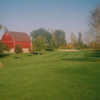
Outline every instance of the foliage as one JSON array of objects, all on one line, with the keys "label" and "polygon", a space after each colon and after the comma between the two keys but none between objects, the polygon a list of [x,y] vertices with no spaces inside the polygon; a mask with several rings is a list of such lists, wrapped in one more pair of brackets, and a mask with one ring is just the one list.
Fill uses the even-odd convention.
[{"label": "foliage", "polygon": [[97,32],[95,33],[100,34],[100,6],[96,7],[93,11],[91,15],[91,19],[90,23],[92,27],[93,31],[94,29],[94,33]]},{"label": "foliage", "polygon": [[80,49],[84,48],[84,44],[82,40],[82,33],[80,31],[78,34],[78,46]]},{"label": "foliage", "polygon": [[96,47],[96,42],[94,41],[90,41],[89,46],[91,49],[95,49]]},{"label": "foliage", "polygon": [[56,30],[52,35],[53,40],[53,44],[55,48],[58,48],[62,46],[66,46],[66,39],[65,32],[62,30]]},{"label": "foliage", "polygon": [[91,15],[91,19],[90,22],[92,33],[95,35],[93,36],[97,38],[95,38],[96,40],[96,49],[100,49],[100,6],[99,6],[97,7],[93,10],[93,11]]},{"label": "foliage", "polygon": [[67,49],[72,49],[72,43],[68,43],[67,45]]},{"label": "foliage", "polygon": [[0,54],[4,53],[4,51],[9,51],[10,50],[8,46],[3,44],[0,40]]},{"label": "foliage", "polygon": [[33,46],[33,51],[44,51],[46,47],[45,39],[41,36],[39,36],[33,41],[33,45],[32,48]]},{"label": "foliage", "polygon": [[93,33],[95,38],[95,41],[97,42],[91,41],[89,45],[90,45],[90,47],[94,49],[92,53],[90,55],[93,57],[100,57],[100,6],[99,6],[95,8],[91,14],[90,24],[91,28],[91,33]]},{"label": "foliage", "polygon": [[0,53],[1,55],[4,51],[4,46],[2,42],[0,40]]},{"label": "foliage", "polygon": [[15,49],[15,53],[18,54],[22,53],[23,52],[21,47],[18,45],[16,45]]},{"label": "foliage", "polygon": [[[0,41],[0,58],[3,57],[10,55],[8,54],[9,50],[9,47],[5,45]],[[7,53],[5,53],[6,50]]]},{"label": "foliage", "polygon": [[[34,31],[33,30],[31,34],[32,38],[32,41],[36,41],[37,39],[37,37],[42,37],[43,38],[46,45],[45,44],[45,49],[48,50],[52,51],[53,49],[58,48],[63,46],[67,46],[66,45],[65,32],[61,30],[57,30],[53,33],[52,34],[46,30],[41,28],[39,29]],[[35,43],[34,44],[35,46]],[[38,45],[39,45],[39,44],[38,43]]]},{"label": "foliage", "polygon": [[4,45],[4,51],[8,51],[9,53],[10,48],[6,45]]},{"label": "foliage", "polygon": [[37,37],[41,37],[45,39],[44,40],[47,46],[50,46],[51,44],[50,45],[51,41],[51,33],[46,30],[42,28],[38,29],[34,31],[31,32],[32,41],[36,40]]},{"label": "foliage", "polygon": [[78,41],[76,35],[73,33],[71,33],[71,38],[72,48],[77,48],[78,46]]}]

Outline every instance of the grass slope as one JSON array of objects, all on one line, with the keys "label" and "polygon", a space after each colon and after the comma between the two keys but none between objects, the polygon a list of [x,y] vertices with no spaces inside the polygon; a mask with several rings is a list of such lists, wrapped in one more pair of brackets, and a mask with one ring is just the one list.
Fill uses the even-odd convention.
[{"label": "grass slope", "polygon": [[1,62],[5,65],[3,66],[5,67],[0,69],[0,100],[100,100],[100,77],[100,61],[88,60],[90,59],[82,58],[84,57],[83,52],[72,53],[64,52],[50,52],[52,53],[47,53],[43,55],[32,55],[24,54],[17,58],[16,55],[11,55],[7,57],[1,59]]}]

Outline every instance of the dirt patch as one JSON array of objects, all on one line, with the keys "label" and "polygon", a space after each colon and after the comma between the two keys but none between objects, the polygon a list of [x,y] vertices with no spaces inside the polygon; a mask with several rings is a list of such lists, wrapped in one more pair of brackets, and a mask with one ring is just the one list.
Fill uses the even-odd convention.
[{"label": "dirt patch", "polygon": [[57,51],[68,52],[79,52],[81,50],[71,49],[60,49]]}]

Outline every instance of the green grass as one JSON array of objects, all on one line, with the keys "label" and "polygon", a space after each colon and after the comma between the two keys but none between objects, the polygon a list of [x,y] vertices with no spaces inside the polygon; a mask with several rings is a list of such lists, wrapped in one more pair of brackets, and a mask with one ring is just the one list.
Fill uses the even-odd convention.
[{"label": "green grass", "polygon": [[100,59],[92,58],[87,58],[84,56],[84,52],[69,53],[65,52],[51,52],[41,55],[34,55],[26,54],[20,55],[17,57],[14,55],[7,56],[3,58],[0,58],[0,62],[2,62],[4,66],[4,67],[0,69],[0,100],[100,100]]}]

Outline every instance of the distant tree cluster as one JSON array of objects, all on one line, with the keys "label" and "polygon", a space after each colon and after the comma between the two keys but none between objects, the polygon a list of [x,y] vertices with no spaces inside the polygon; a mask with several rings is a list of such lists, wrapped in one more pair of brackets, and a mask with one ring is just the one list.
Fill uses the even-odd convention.
[{"label": "distant tree cluster", "polygon": [[41,51],[46,50],[50,51],[48,50],[52,51],[51,50],[66,46],[65,32],[61,30],[57,30],[52,33],[47,31],[46,29],[41,28],[37,30],[31,32],[32,42],[33,50],[39,51],[43,50]]},{"label": "distant tree cluster", "polygon": [[95,48],[95,44],[94,41],[91,41],[88,45],[84,43],[82,33],[80,32],[78,33],[78,37],[73,33],[72,32],[70,38],[71,42],[68,43],[66,39],[66,33],[62,30],[56,30],[52,32],[47,31],[46,29],[41,28],[36,30],[35,30],[31,32],[32,42],[32,47],[33,51],[40,51],[51,50],[49,51],[56,49],[78,49],[91,48]]},{"label": "distant tree cluster", "polygon": [[66,40],[65,36],[66,38],[65,33],[63,30],[56,30],[52,35],[53,43],[55,48],[65,48],[66,44],[67,44]]}]

